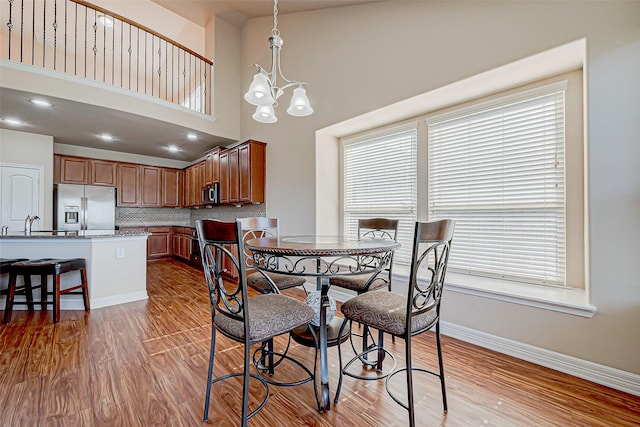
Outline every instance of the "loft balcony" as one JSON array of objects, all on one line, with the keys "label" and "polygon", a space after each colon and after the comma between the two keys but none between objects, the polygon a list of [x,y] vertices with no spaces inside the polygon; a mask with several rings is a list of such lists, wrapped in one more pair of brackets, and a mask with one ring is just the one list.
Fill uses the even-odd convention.
[{"label": "loft balcony", "polygon": [[[94,114],[106,119],[122,120],[124,114],[153,135],[151,128],[159,128],[158,136],[167,135],[167,124],[179,127],[185,134],[192,129],[204,136],[196,151],[217,144],[229,144],[237,135],[216,131],[213,107],[213,61],[155,31],[107,9],[79,0],[4,0],[0,5],[0,62],[2,74],[2,108],[6,113],[8,103],[19,100],[25,94],[41,94],[58,98],[64,103],[74,103],[73,109],[95,109]],[[64,137],[62,132],[55,142],[79,145],[92,145],[76,140],[78,136]],[[135,141],[131,141],[129,149],[121,146],[117,150],[136,152]],[[34,134],[47,131],[37,129],[46,119],[34,124]],[[188,158],[197,155],[195,150]],[[149,150],[138,153],[150,154]]]}]

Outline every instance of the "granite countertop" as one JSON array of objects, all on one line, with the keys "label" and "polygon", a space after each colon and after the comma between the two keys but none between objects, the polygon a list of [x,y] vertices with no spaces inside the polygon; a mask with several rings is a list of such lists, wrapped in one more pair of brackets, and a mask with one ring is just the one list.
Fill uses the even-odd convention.
[{"label": "granite countertop", "polygon": [[47,230],[45,231],[32,231],[31,233],[19,232],[15,231],[0,235],[0,239],[22,239],[26,238],[30,239],[47,238],[68,238],[77,239],[100,238],[126,237],[139,236],[146,236],[151,234],[145,231],[110,230],[87,230],[75,231],[53,230]]}]

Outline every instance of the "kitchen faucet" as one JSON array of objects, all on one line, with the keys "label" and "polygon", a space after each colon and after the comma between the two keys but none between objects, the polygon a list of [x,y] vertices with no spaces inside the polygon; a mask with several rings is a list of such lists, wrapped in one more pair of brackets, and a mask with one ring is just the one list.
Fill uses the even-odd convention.
[{"label": "kitchen faucet", "polygon": [[27,215],[27,216],[25,219],[25,233],[29,234],[31,231],[33,221],[41,219],[36,215],[32,216],[31,215]]}]

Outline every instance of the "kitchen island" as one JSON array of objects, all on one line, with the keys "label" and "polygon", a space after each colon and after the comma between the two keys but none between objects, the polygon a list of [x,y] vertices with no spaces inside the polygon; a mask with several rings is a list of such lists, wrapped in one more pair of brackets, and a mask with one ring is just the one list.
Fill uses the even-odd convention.
[{"label": "kitchen island", "polygon": [[[26,258],[30,259],[47,258],[86,258],[90,305],[92,309],[141,300],[148,298],[146,288],[146,242],[148,233],[143,231],[94,230],[78,231],[57,231],[10,232],[6,235],[0,235],[0,258]],[[68,295],[61,299],[61,310],[84,310],[81,295]],[[79,272],[72,272],[62,276],[62,288],[68,282],[79,282]],[[4,275],[0,282],[0,288],[6,289],[9,275]],[[0,300],[0,307],[4,309],[5,301],[3,296]],[[39,276],[32,276],[34,284],[39,283]]]}]

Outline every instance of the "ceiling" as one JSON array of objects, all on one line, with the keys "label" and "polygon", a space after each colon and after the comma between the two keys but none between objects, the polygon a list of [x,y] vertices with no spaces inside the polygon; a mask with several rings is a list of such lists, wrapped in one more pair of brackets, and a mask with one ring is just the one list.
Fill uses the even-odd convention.
[{"label": "ceiling", "polygon": [[[272,0],[152,0],[152,1],[197,24],[205,26],[212,16],[217,15],[236,25],[242,25],[249,18],[272,16],[274,4]],[[279,14],[283,14],[308,11],[377,2],[382,0],[279,0],[278,5]]]},{"label": "ceiling", "polygon": [[[47,97],[48,101],[52,104],[52,108],[43,108],[30,103],[31,98],[42,98],[37,94],[0,87],[0,128],[53,136],[54,142],[184,161],[193,161],[202,156],[205,151],[216,145],[227,145],[236,141],[196,132],[199,139],[192,141],[186,138],[191,129],[171,124],[163,121],[115,110],[59,98]],[[269,0],[217,0],[201,1],[179,0],[154,0],[154,2],[200,25],[205,25],[214,14],[219,13],[227,19],[240,25],[249,18],[273,15],[273,2]],[[326,8],[375,2],[379,0],[280,0],[279,5],[279,13],[301,12]],[[108,133],[116,137],[116,141],[106,142],[97,136],[103,133]],[[18,126],[7,123],[6,118],[17,118],[25,124]],[[180,151],[174,154],[166,148],[170,145],[177,145]]]}]

